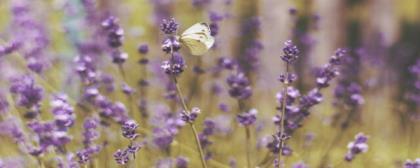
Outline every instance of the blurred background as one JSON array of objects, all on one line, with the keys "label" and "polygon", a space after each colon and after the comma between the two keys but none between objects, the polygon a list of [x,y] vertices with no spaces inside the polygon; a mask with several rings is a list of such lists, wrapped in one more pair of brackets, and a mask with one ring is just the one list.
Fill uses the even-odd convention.
[{"label": "blurred background", "polygon": [[[191,56],[184,46],[181,50],[187,65],[184,73],[178,78],[189,105],[200,107],[202,111],[196,123],[200,132],[206,119],[217,121],[217,133],[210,138],[213,143],[206,149],[210,154],[208,167],[245,167],[245,150],[244,133],[234,117],[238,112],[235,99],[229,97],[226,77],[230,72],[214,73],[220,57],[236,60],[250,81],[253,94],[246,102],[247,107],[258,109],[257,121],[252,128],[253,162],[256,166],[267,157],[268,149],[264,147],[276,130],[271,118],[277,114],[276,93],[282,90],[282,85],[277,78],[286,70],[281,58],[285,40],[292,40],[301,52],[291,71],[298,75],[298,80],[293,84],[303,95],[316,85],[314,75],[318,67],[325,65],[338,47],[347,49],[349,59],[342,67],[340,76],[333,80],[328,88],[323,90],[324,101],[310,110],[310,114],[287,142],[294,152],[284,160],[285,168],[302,161],[310,167],[321,167],[327,165],[334,167],[401,167],[406,160],[420,157],[420,69],[420,0],[206,0],[46,0],[42,1],[26,0],[0,0],[0,52],[5,53],[5,48],[16,40],[25,43],[25,48],[36,49],[35,56],[24,57],[28,50],[22,49],[9,54],[0,54],[0,91],[11,104],[10,111],[24,122],[18,108],[12,108],[14,96],[9,92],[10,79],[21,74],[32,74],[36,80],[36,84],[43,87],[45,93],[41,108],[46,111],[50,109],[48,101],[53,93],[65,92],[74,102],[77,123],[69,130],[74,139],[67,147],[67,151],[74,152],[83,147],[81,143],[82,123],[85,117],[91,115],[75,105],[80,101],[83,87],[74,70],[74,60],[79,54],[96,54],[95,64],[100,72],[113,76],[117,87],[125,82],[135,90],[134,102],[141,102],[143,97],[148,100],[148,115],[142,115],[138,109],[132,117],[138,121],[142,129],[151,131],[154,127],[152,118],[159,110],[176,111],[179,107],[170,99],[171,89],[159,67],[161,62],[169,57],[160,50],[164,36],[159,27],[163,19],[173,18],[180,24],[179,33],[198,22],[206,22],[217,26],[215,46],[202,57]],[[189,159],[190,167],[199,167],[200,161],[195,150],[194,140],[189,129],[181,128],[169,148],[161,149],[152,145],[141,149],[136,160],[137,167],[158,167],[162,160],[184,156]],[[124,30],[124,36],[122,50],[128,54],[128,59],[124,64],[126,79],[121,75],[118,67],[113,64],[108,52],[100,49],[104,39],[97,34],[103,20],[112,15],[119,19],[119,24]],[[117,167],[111,155],[117,149],[125,146],[129,143],[120,139],[119,125],[111,123],[110,131],[103,131],[99,140],[107,143],[106,152],[99,152],[92,167]],[[26,160],[15,164],[25,168],[37,165],[37,161],[21,152],[13,140],[1,135],[0,157],[7,162]],[[369,150],[349,163],[341,163],[347,151],[347,145],[359,131],[369,136]],[[123,102],[129,110],[132,103],[122,92],[103,93],[113,101]],[[58,153],[43,156],[46,167],[57,167],[53,159]],[[28,65],[35,62],[41,64],[42,70],[35,72]],[[148,44],[148,54],[139,53],[138,46]],[[147,79],[149,84],[147,94],[142,90],[141,81]],[[144,135],[145,146],[153,143],[153,136]],[[20,22],[21,18],[32,21],[29,29]],[[41,113],[43,119],[52,118],[50,113]],[[138,62],[146,58],[150,61],[147,66]],[[357,96],[357,103],[351,102]],[[23,15],[19,7],[24,7]]]}]

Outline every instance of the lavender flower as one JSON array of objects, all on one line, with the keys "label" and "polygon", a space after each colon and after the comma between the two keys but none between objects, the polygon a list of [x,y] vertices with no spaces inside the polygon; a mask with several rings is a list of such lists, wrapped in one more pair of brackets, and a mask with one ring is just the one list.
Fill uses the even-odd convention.
[{"label": "lavender flower", "polygon": [[258,112],[256,109],[252,109],[247,112],[241,113],[243,114],[238,114],[237,116],[237,120],[240,124],[244,126],[248,126],[254,124],[256,120],[256,116]]},{"label": "lavender flower", "polygon": [[418,158],[414,161],[408,160],[404,163],[404,168],[420,168],[420,158]]},{"label": "lavender flower", "polygon": [[[320,72],[317,77],[316,83],[316,87],[312,89],[305,95],[301,95],[298,90],[292,87],[286,88],[286,94],[282,93],[277,93],[277,98],[280,105],[276,108],[281,111],[285,106],[285,116],[275,116],[273,120],[275,124],[281,124],[281,117],[284,117],[284,124],[285,129],[284,133],[279,132],[278,134],[273,136],[273,141],[266,146],[274,153],[277,154],[280,150],[280,146],[281,142],[287,140],[295,130],[301,126],[301,122],[310,114],[308,110],[315,105],[320,103],[324,99],[320,91],[324,88],[328,86],[328,83],[338,75],[337,67],[339,64],[342,56],[341,52],[336,52],[335,56],[332,56],[328,64],[327,64],[317,71]],[[319,78],[325,78],[326,79],[322,81],[322,85],[319,84]],[[283,60],[288,64],[294,61],[293,60],[287,59],[289,61]],[[287,52],[290,53],[298,53],[296,52]],[[285,99],[285,105],[283,103]],[[292,49],[286,49],[289,50],[294,50]]]},{"label": "lavender flower", "polygon": [[188,168],[188,162],[189,162],[188,158],[180,156],[181,157],[177,157],[175,163],[176,164],[175,167],[178,168]]},{"label": "lavender flower", "polygon": [[303,161],[299,161],[301,162],[298,162],[292,165],[292,168],[309,168]]},{"label": "lavender flower", "polygon": [[172,34],[176,32],[179,26],[179,24],[174,20],[176,19],[173,18],[169,19],[164,19],[160,25],[160,29],[163,33],[168,34]]},{"label": "lavender flower", "polygon": [[0,47],[0,59],[3,56],[10,54],[18,50],[20,47],[21,46],[20,43],[13,41],[5,45],[1,46]]},{"label": "lavender flower", "polygon": [[1,122],[0,123],[0,135],[4,135],[8,136],[14,140],[17,144],[21,144],[25,143],[25,136],[23,130],[23,129],[20,124],[18,119],[13,117]]},{"label": "lavender flower", "polygon": [[113,76],[106,74],[101,74],[100,79],[101,77],[101,82],[106,91],[110,93],[111,92],[113,92],[115,88],[115,84],[114,84],[115,82]]},{"label": "lavender flower", "polygon": [[213,119],[206,119],[204,122],[204,127],[202,131],[198,136],[203,150],[205,150],[206,154],[206,159],[210,159],[212,155],[208,148],[213,142],[208,138],[211,136],[215,133],[216,129],[216,124]]},{"label": "lavender flower", "polygon": [[153,114],[150,119],[150,123],[154,126],[152,133],[152,140],[155,145],[161,149],[167,149],[172,142],[175,136],[176,135],[177,135],[180,128],[185,125],[185,121],[182,120],[181,117],[174,115],[170,110],[163,106],[159,106]]},{"label": "lavender flower", "polygon": [[123,165],[127,164],[129,160],[129,156],[127,151],[126,150],[122,150],[118,149],[113,155],[115,160],[118,164]]},{"label": "lavender flower", "polygon": [[285,44],[285,48],[284,46],[283,51],[284,55],[280,57],[283,58],[281,59],[287,63],[287,64],[291,64],[295,62],[297,60],[299,52],[299,49],[293,44],[291,40],[289,40],[284,43]]},{"label": "lavender flower", "polygon": [[122,135],[126,138],[132,140],[133,140],[139,135],[136,133],[136,129],[139,125],[135,122],[137,121],[131,120],[127,120],[129,121],[125,121],[122,126],[122,133],[123,131]]},{"label": "lavender flower", "polygon": [[90,117],[92,118],[86,118],[83,124],[84,129],[83,136],[83,144],[87,147],[93,144],[93,141],[99,138],[99,132],[97,129],[99,126],[99,119],[94,117]]},{"label": "lavender flower", "polygon": [[42,73],[49,62],[47,58],[48,54],[46,50],[50,42],[49,40],[47,31],[43,24],[37,20],[31,15],[35,14],[31,11],[32,4],[30,2],[22,1],[13,1],[11,4],[12,18],[11,29],[13,37],[18,46],[11,45],[8,52],[12,49],[14,50],[18,48],[20,52],[26,61],[27,67],[32,71],[38,73]]},{"label": "lavender flower", "polygon": [[220,57],[218,60],[218,66],[221,70],[222,69],[232,70],[236,68],[237,64],[235,61],[229,58],[225,57]]},{"label": "lavender flower", "polygon": [[122,84],[121,88],[124,94],[129,95],[131,95],[134,91],[135,90],[128,85],[124,83],[125,84]]},{"label": "lavender flower", "polygon": [[6,114],[8,112],[9,108],[9,104],[5,97],[0,93],[0,114]]},{"label": "lavender flower", "polygon": [[407,92],[405,96],[409,101],[413,102],[418,105],[419,103],[420,105],[420,59],[418,59],[415,64],[409,67],[410,74],[414,76],[414,80],[412,84],[411,84],[414,89],[412,90],[414,91]]},{"label": "lavender flower", "polygon": [[211,32],[211,36],[216,36],[219,32],[219,23],[222,19],[223,21],[223,16],[222,16],[215,12],[209,12],[209,18],[211,22],[210,21],[209,27]]},{"label": "lavender flower", "polygon": [[67,95],[63,94],[58,94],[53,97],[53,101],[51,102],[52,110],[53,116],[54,114],[55,123],[60,130],[66,130],[74,124],[75,120],[75,116],[73,107],[67,102],[68,100]]},{"label": "lavender flower", "polygon": [[23,75],[12,79],[11,82],[10,88],[10,92],[18,95],[17,105],[25,107],[29,109],[38,106],[43,96],[43,89],[40,87],[35,85],[35,81],[34,80],[31,76],[27,75]]},{"label": "lavender flower", "polygon": [[111,53],[113,63],[117,64],[121,64],[125,62],[128,58],[128,54],[127,53],[116,50],[117,51],[113,51],[112,54]]},{"label": "lavender flower", "polygon": [[367,152],[368,148],[367,142],[368,138],[367,136],[362,133],[358,133],[355,137],[355,139],[354,141],[349,143],[347,147],[348,147],[348,151],[345,157],[345,160],[349,162],[352,161],[357,154],[363,153]]},{"label": "lavender flower", "polygon": [[190,110],[192,111],[190,112],[183,111],[181,114],[181,119],[186,122],[189,123],[193,123],[198,116],[199,113],[200,115],[201,111],[198,107],[194,107]]},{"label": "lavender flower", "polygon": [[138,152],[141,148],[141,145],[135,144],[131,144],[133,145],[129,145],[126,150],[129,154],[133,154],[133,155]]},{"label": "lavender flower", "polygon": [[85,84],[89,84],[94,83],[97,81],[97,74],[96,69],[93,58],[87,55],[83,55],[85,56],[79,56],[74,59],[75,66],[75,70],[79,75],[81,79]]},{"label": "lavender flower", "polygon": [[91,146],[83,149],[77,152],[76,154],[79,160],[77,161],[81,164],[84,164],[88,162],[92,157],[95,154],[99,153],[101,149],[101,147],[96,145],[97,146]]},{"label": "lavender flower", "polygon": [[66,131],[60,130],[54,122],[45,122],[33,121],[27,124],[27,125],[31,130],[31,131],[35,133],[40,147],[39,148],[31,149],[33,155],[37,156],[43,153],[47,150],[48,147],[53,146],[59,148],[57,149],[61,149],[63,145],[64,145],[70,142],[72,138]]},{"label": "lavender flower", "polygon": [[172,52],[177,52],[181,47],[181,45],[179,41],[175,37],[171,36],[167,38],[162,42],[161,50],[162,48],[162,52],[163,51],[168,54]]},{"label": "lavender flower", "polygon": [[174,53],[172,57],[169,61],[164,61],[161,66],[161,67],[164,71],[166,74],[171,75],[177,76],[181,74],[184,70],[185,66],[185,62],[182,56],[178,53]]},{"label": "lavender flower", "polygon": [[147,44],[143,44],[139,46],[137,50],[138,50],[139,53],[144,55],[148,53],[149,52],[149,48]]},{"label": "lavender flower", "polygon": [[243,73],[239,73],[237,74],[233,74],[228,77],[226,81],[230,88],[229,91],[230,96],[234,98],[242,100],[245,99],[249,98],[252,94],[252,93],[249,80],[247,78]]},{"label": "lavender flower", "polygon": [[113,48],[117,48],[122,46],[122,42],[124,33],[124,31],[118,24],[118,19],[115,17],[111,16],[107,18],[101,23],[101,26],[107,31],[108,35],[108,37],[107,42],[109,46]]},{"label": "lavender flower", "polygon": [[192,5],[196,7],[202,7],[210,3],[211,3],[212,0],[192,0]]},{"label": "lavender flower", "polygon": [[156,168],[171,168],[173,165],[173,160],[170,158],[162,158],[164,159],[160,159],[156,162],[155,167]]}]

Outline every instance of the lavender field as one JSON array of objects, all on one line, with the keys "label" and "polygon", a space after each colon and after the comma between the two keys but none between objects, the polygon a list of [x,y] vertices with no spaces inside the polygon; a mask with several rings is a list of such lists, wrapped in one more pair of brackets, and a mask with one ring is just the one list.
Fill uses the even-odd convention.
[{"label": "lavender field", "polygon": [[0,0],[0,168],[197,168],[420,168],[420,0]]}]

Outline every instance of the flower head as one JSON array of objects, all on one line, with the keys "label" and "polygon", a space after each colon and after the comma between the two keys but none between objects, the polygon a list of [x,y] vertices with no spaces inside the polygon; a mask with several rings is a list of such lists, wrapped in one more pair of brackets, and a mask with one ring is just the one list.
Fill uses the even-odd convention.
[{"label": "flower head", "polygon": [[118,164],[123,165],[127,164],[129,160],[129,156],[127,151],[125,150],[118,149],[114,154],[114,156],[113,154],[115,160]]},{"label": "flower head", "polygon": [[138,135],[136,132],[136,129],[139,125],[135,122],[137,121],[132,120],[128,120],[124,122],[122,126],[122,133],[123,131],[122,135],[126,138],[130,139],[131,140],[135,139]]},{"label": "flower head", "polygon": [[174,75],[176,76],[181,74],[184,70],[185,66],[185,62],[182,56],[178,53],[173,53],[173,54],[172,58],[168,61],[164,61],[161,66],[165,73],[169,75]]},{"label": "flower head", "polygon": [[347,147],[348,147],[348,151],[345,157],[345,160],[349,162],[352,161],[357,154],[363,153],[367,152],[368,148],[367,142],[368,138],[367,136],[362,133],[358,133],[355,137],[355,139],[354,141],[349,143]]},{"label": "flower head", "polygon": [[238,114],[237,116],[237,120],[241,125],[248,126],[254,124],[256,120],[256,114],[259,112],[255,109],[252,109],[247,112],[241,113],[243,114]]},{"label": "flower head", "polygon": [[189,113],[185,111],[184,110],[181,114],[181,119],[186,122],[190,123],[194,122],[196,118],[197,118],[199,113],[201,113],[201,111],[198,107],[194,107],[190,110],[192,111]]},{"label": "flower head", "polygon": [[418,158],[414,161],[408,160],[404,163],[404,168],[420,168],[420,158]]},{"label": "flower head", "polygon": [[230,87],[229,92],[230,96],[234,98],[241,99],[245,99],[249,98],[252,94],[252,89],[251,91],[250,83],[247,77],[242,73],[237,73],[239,74],[234,74],[230,75],[227,79],[227,83],[229,86]]},{"label": "flower head", "polygon": [[280,57],[282,58],[282,60],[289,64],[291,64],[295,62],[297,60],[299,52],[300,52],[296,45],[293,44],[291,40],[289,40],[284,43],[285,44],[285,48],[284,46],[283,51],[284,55]]},{"label": "flower head", "polygon": [[25,75],[12,79],[10,89],[11,92],[18,95],[18,98],[17,103],[19,106],[23,106],[27,108],[30,108],[38,105],[42,99],[43,95],[43,89],[40,87],[35,85],[35,81],[31,76],[27,75]]},{"label": "flower head", "polygon": [[179,24],[174,20],[176,19],[173,18],[169,19],[163,19],[163,20],[160,26],[160,30],[166,34],[172,34],[176,32],[179,26]]},{"label": "flower head", "polygon": [[138,47],[138,52],[141,54],[147,54],[149,52],[149,48],[147,44],[143,44]]}]

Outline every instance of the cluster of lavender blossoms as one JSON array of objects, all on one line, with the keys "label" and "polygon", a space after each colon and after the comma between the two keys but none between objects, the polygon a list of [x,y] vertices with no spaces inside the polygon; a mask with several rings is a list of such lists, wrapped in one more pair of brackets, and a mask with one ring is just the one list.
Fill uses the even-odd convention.
[{"label": "cluster of lavender blossoms", "polygon": [[415,80],[413,82],[414,88],[415,88],[413,92],[410,92],[406,94],[406,96],[409,100],[413,102],[417,105],[419,105],[420,103],[420,59],[418,59],[415,64],[409,67],[409,70],[412,75],[413,75]]},{"label": "cluster of lavender blossoms", "polygon": [[122,136],[128,139],[130,142],[129,146],[125,149],[118,149],[113,155],[115,160],[118,164],[123,165],[127,164],[130,160],[130,155],[134,156],[133,157],[134,160],[135,158],[135,154],[136,154],[139,149],[140,151],[141,145],[139,144],[135,144],[135,140],[138,136],[137,132],[136,134],[136,129],[137,129],[139,125],[133,120],[128,120],[124,122],[122,126]]},{"label": "cluster of lavender blossoms", "polygon": [[120,65],[124,63],[127,59],[128,58],[128,54],[123,52],[119,49],[122,45],[123,44],[124,30],[120,27],[118,23],[118,19],[116,17],[110,16],[102,22],[102,26],[107,34],[107,43],[108,45],[111,49],[111,54],[113,63]]},{"label": "cluster of lavender blossoms", "polygon": [[83,126],[84,130],[82,134],[83,136],[83,140],[84,148],[80,150],[76,153],[76,155],[80,164],[85,164],[89,162],[93,157],[93,155],[97,154],[101,151],[102,147],[103,146],[95,144],[95,140],[99,138],[100,134],[98,130],[99,124],[99,119],[95,117],[89,117],[91,118],[86,118],[83,124]]},{"label": "cluster of lavender blossoms", "polygon": [[273,117],[274,124],[284,128],[284,130],[280,130],[274,137],[273,141],[266,146],[274,153],[277,154],[281,151],[283,155],[291,155],[291,148],[287,146],[282,145],[292,134],[296,129],[301,127],[303,120],[310,114],[309,109],[318,104],[324,99],[320,91],[330,85],[331,80],[339,75],[338,67],[340,64],[345,51],[345,50],[339,48],[333,56],[332,56],[327,64],[320,68],[316,76],[316,82],[315,80],[316,87],[312,89],[306,94],[301,94],[299,90],[289,85],[298,78],[297,76],[289,72],[289,65],[295,62],[298,57],[299,51],[295,45],[290,41],[286,41],[283,50],[282,60],[286,63],[286,73],[281,75],[280,76],[279,81],[283,83],[287,86],[284,91],[277,93],[276,97],[279,104],[277,108],[280,112],[284,110],[284,116],[280,115]]},{"label": "cluster of lavender blossoms", "polygon": [[420,158],[415,159],[414,161],[408,160],[404,163],[404,168],[420,168]]},{"label": "cluster of lavender blossoms", "polygon": [[160,26],[161,31],[167,35],[162,44],[162,49],[166,54],[170,54],[170,59],[163,62],[161,66],[165,73],[171,76],[177,76],[181,74],[184,70],[185,68],[185,63],[184,59],[180,53],[178,52],[181,47],[181,45],[177,38],[176,38],[174,34],[178,30],[179,24],[175,21],[176,20],[172,18],[168,20],[164,19]]},{"label": "cluster of lavender blossoms", "polygon": [[229,86],[229,92],[230,96],[239,100],[244,100],[249,98],[252,94],[252,90],[250,84],[250,82],[244,73],[238,72],[240,73],[232,74],[226,79],[226,81]]},{"label": "cluster of lavender blossoms", "polygon": [[50,43],[46,27],[40,21],[35,19],[33,15],[35,11],[31,10],[31,3],[28,1],[17,0],[13,1],[11,10],[12,12],[11,29],[14,40],[4,47],[0,47],[0,56],[5,54],[9,54],[14,51],[20,53],[26,62],[27,68],[34,72],[38,73],[42,73],[46,68],[48,64],[48,54],[46,51]]},{"label": "cluster of lavender blossoms", "polygon": [[255,123],[257,118],[256,117],[256,116],[258,112],[256,109],[251,109],[247,112],[245,112],[237,115],[237,119],[238,123],[239,123],[244,126],[248,126],[253,124]]},{"label": "cluster of lavender blossoms", "polygon": [[[97,0],[61,0],[54,3],[25,0],[7,0],[0,5],[10,5],[10,14],[0,14],[9,23],[0,23],[0,53],[0,95],[0,141],[4,149],[0,150],[0,168],[41,167],[73,168],[114,166],[125,167],[187,168],[198,167],[275,167],[308,168],[319,162],[310,157],[322,153],[319,167],[327,167],[336,161],[331,149],[338,145],[350,130],[350,121],[369,120],[377,114],[363,116],[359,115],[370,91],[362,81],[372,73],[391,77],[391,85],[386,87],[388,98],[380,98],[377,102],[388,102],[397,91],[399,100],[394,103],[404,113],[400,118],[407,131],[399,134],[406,135],[409,142],[407,148],[409,154],[416,149],[416,122],[420,120],[418,109],[420,102],[420,59],[399,57],[408,63],[402,65],[404,73],[391,69],[385,72],[366,71],[361,56],[340,48],[335,51],[324,66],[315,68],[311,77],[307,73],[311,64],[308,58],[316,41],[310,33],[318,29],[319,16],[313,12],[290,7],[289,12],[294,22],[290,34],[294,41],[287,40],[279,51],[279,61],[284,70],[276,79],[282,89],[272,95],[272,101],[267,101],[263,90],[276,88],[276,84],[266,83],[261,79],[269,75],[263,74],[261,54],[273,52],[269,50],[262,52],[273,42],[263,43],[258,38],[267,31],[261,27],[267,21],[258,13],[260,1],[240,0],[230,7],[232,0],[191,0],[190,6],[171,0],[150,0],[147,11],[136,11],[137,6],[129,6]],[[328,110],[316,116],[322,118],[328,114],[326,123],[331,123],[334,134],[323,137],[324,133],[316,136],[322,126],[299,130],[318,104],[325,100],[322,91],[334,86],[332,101],[336,113],[330,118]],[[180,23],[170,16],[183,16],[182,20],[193,20],[183,11],[205,14],[212,37],[222,37],[214,41],[207,38],[207,29],[190,31],[189,37],[179,37]],[[368,136],[359,132],[338,159],[339,164],[362,164],[353,162],[358,155],[368,151]],[[124,22],[133,20],[125,14],[146,13],[153,9],[154,28],[148,24],[147,19],[134,26],[124,30]],[[184,44],[193,49],[201,50],[208,46],[211,40],[211,57],[190,57],[180,49]],[[420,158],[413,157],[404,162],[400,160],[389,162],[407,168],[420,168]],[[404,45],[401,55],[418,53],[418,46]],[[351,47],[359,45],[358,37],[345,37]],[[393,55],[385,45],[381,47],[376,55]],[[144,36],[144,41],[133,47],[131,39]],[[351,17],[357,24],[346,25],[352,30],[359,26],[358,17]],[[137,53],[137,61],[131,64],[128,53]],[[327,148],[315,146],[333,139]],[[235,24],[239,29],[221,29]],[[406,114],[412,119],[408,124],[404,123]],[[380,161],[373,159],[367,166],[375,165]],[[148,43],[161,37],[159,44]],[[185,38],[198,39],[196,43],[191,43]],[[303,7],[310,9],[314,4],[308,3]],[[238,6],[240,10],[230,13],[233,8]],[[384,65],[388,60],[384,59],[379,62]],[[191,132],[186,132],[185,127],[191,128]],[[111,16],[113,12],[122,18]],[[42,11],[51,8],[54,12]],[[367,124],[376,127],[378,123]],[[202,24],[194,28],[204,28]],[[131,10],[119,10],[127,7]],[[271,112],[265,107],[272,107]],[[393,78],[398,75],[404,78]]]},{"label": "cluster of lavender blossoms", "polygon": [[358,133],[355,137],[355,139],[354,141],[349,143],[347,147],[348,149],[348,150],[347,154],[345,156],[345,160],[349,162],[353,160],[354,159],[356,155],[367,152],[368,148],[367,142],[368,138],[367,136],[362,133]]}]

